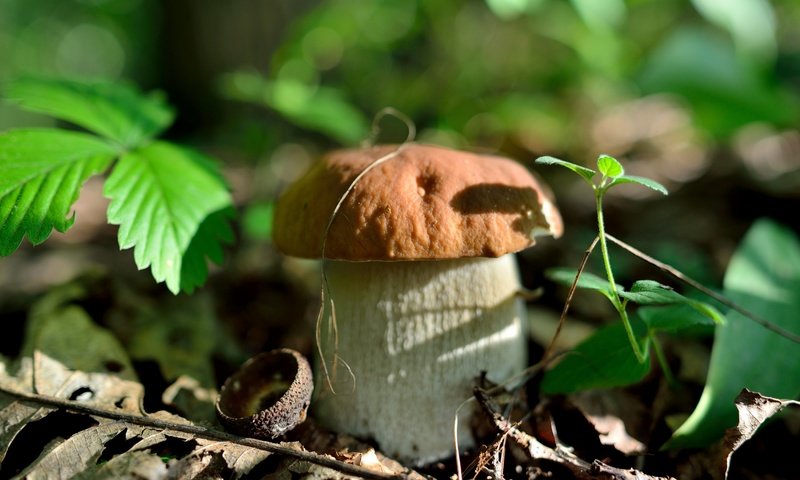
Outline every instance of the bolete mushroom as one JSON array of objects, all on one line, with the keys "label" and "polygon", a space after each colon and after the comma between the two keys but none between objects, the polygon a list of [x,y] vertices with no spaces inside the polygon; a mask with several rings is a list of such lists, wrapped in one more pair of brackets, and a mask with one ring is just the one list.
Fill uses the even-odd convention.
[{"label": "bolete mushroom", "polygon": [[[327,232],[324,254],[329,292],[335,308],[336,335],[322,333],[320,347],[324,359],[317,358],[317,386],[311,410],[319,421],[333,430],[374,439],[384,453],[407,463],[421,464],[453,454],[453,419],[459,405],[471,396],[476,377],[484,370],[491,381],[501,382],[525,368],[527,360],[523,305],[517,294],[520,287],[514,253],[533,244],[535,235],[561,235],[561,217],[544,187],[522,166],[512,160],[417,144],[336,151],[324,157],[282,194],[275,211],[274,242],[287,255],[309,258],[321,257],[326,228],[340,199],[357,176],[378,158],[390,157],[367,172],[346,195]],[[468,422],[470,408],[459,414],[459,445],[466,447],[474,444]]]}]

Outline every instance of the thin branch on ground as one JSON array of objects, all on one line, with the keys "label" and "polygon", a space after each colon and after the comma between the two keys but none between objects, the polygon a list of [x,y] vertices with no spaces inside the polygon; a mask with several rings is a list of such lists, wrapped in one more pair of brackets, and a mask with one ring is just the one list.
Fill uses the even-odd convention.
[{"label": "thin branch on ground", "polygon": [[725,306],[740,313],[750,319],[767,329],[793,342],[800,344],[800,335],[787,330],[752,312],[739,305],[726,297],[710,289],[671,266],[660,261],[648,255],[623,241],[616,238],[609,234],[605,234],[607,238],[630,253],[651,264],[676,279],[694,288]]},{"label": "thin branch on ground", "polygon": [[483,390],[477,387],[474,390],[474,394],[483,411],[490,417],[495,427],[502,435],[506,435],[522,447],[531,460],[546,460],[560,464],[572,472],[574,476],[580,480],[590,480],[600,478],[615,480],[676,480],[671,477],[660,477],[647,475],[635,469],[620,469],[605,464],[598,460],[590,463],[583,460],[561,447],[551,448],[541,443],[534,437],[518,429],[516,424],[503,417],[493,399]]},{"label": "thin branch on ground", "polygon": [[171,430],[189,434],[213,440],[229,442],[248,447],[294,458],[338,471],[342,473],[367,479],[382,480],[390,480],[407,479],[411,476],[404,474],[394,475],[377,472],[358,466],[339,461],[333,458],[313,452],[298,450],[276,443],[258,439],[233,435],[225,432],[192,424],[179,424],[151,417],[111,411],[75,402],[54,397],[25,392],[15,391],[0,384],[0,392],[18,399],[23,402],[31,403],[39,407],[43,406],[62,409],[75,412],[162,430]]}]

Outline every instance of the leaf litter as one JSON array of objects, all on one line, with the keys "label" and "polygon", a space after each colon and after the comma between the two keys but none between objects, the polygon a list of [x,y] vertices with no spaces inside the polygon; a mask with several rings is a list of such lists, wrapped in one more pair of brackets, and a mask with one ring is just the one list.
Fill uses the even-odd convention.
[{"label": "leaf litter", "polygon": [[[142,405],[144,390],[130,361],[130,344],[123,345],[109,331],[94,323],[82,308],[72,303],[85,293],[75,284],[55,289],[32,307],[19,360],[0,360],[0,386],[14,391],[41,394],[103,409],[137,416],[137,421],[115,420],[89,413],[80,415],[89,421],[68,434],[56,429],[38,441],[34,457],[24,463],[1,460],[21,442],[28,442],[24,431],[64,413],[62,408],[24,401],[0,394],[0,476],[75,478],[117,478],[125,476],[147,478],[194,478],[210,476],[240,477],[247,475],[269,478],[348,478],[338,467],[323,466],[288,455],[275,455],[263,449],[174,429],[137,424],[138,420],[157,419],[175,425],[194,426],[203,421],[190,416],[190,420],[166,412],[146,413]],[[586,433],[592,442],[607,444],[617,452],[604,456],[556,438],[556,443],[548,444],[546,438],[509,423],[495,423],[495,431],[501,432],[495,441],[485,440],[486,450],[479,454],[484,469],[473,473],[492,473],[496,479],[509,474],[509,465],[528,469],[515,471],[533,477],[553,473],[553,463],[568,467],[564,478],[661,478],[630,467],[636,462],[620,460],[627,454],[640,455],[642,445],[654,445],[647,423],[660,415],[637,414],[630,409],[635,406],[648,408],[639,387],[609,404],[607,395],[621,390],[569,395],[566,400],[595,429]],[[344,462],[383,475],[411,474],[400,465],[344,436],[333,435],[327,445],[314,445],[304,433],[300,443],[283,442],[279,445],[297,452],[320,451],[329,452],[331,462]],[[176,389],[209,393],[209,377],[200,372],[208,367],[194,366],[195,371],[185,374],[185,369],[161,370]],[[724,472],[723,467],[740,456],[733,454],[753,435],[740,427],[741,441],[727,450],[721,445],[702,453],[705,472]],[[757,402],[744,403],[757,428],[763,420],[758,415],[769,417],[776,402],[783,407],[797,402],[769,399],[765,406]],[[140,317],[150,316],[146,327],[138,323],[137,332],[160,322],[152,312],[179,312],[186,307],[178,302],[171,308],[149,305],[150,314],[135,313]],[[176,330],[163,332],[149,338],[168,338],[189,325],[190,318],[205,323],[194,311],[187,311],[183,321],[174,314]],[[182,363],[166,355],[156,361],[170,368]],[[216,350],[200,340],[203,362]],[[204,338],[217,335],[201,325]],[[437,476],[446,471],[434,469],[425,471]],[[198,310],[213,311],[213,306],[205,304]],[[683,462],[681,454],[666,457]],[[140,358],[148,356],[142,348]],[[701,473],[690,478],[705,478]],[[604,459],[593,462],[582,459]]]},{"label": "leaf litter", "polygon": [[[140,383],[124,348],[108,330],[96,324],[82,308],[71,303],[85,294],[82,288],[75,283],[54,290],[32,307],[21,356],[15,363],[3,358],[0,367],[0,476],[20,478],[193,478],[239,478],[259,468],[272,453],[270,448],[287,453],[296,452],[296,458],[281,456],[276,463],[289,469],[318,472],[317,478],[331,478],[331,474],[342,475],[330,466],[337,466],[337,460],[306,451],[299,442],[284,442],[276,444],[249,439],[240,439],[196,425],[182,417],[165,411],[146,413],[143,408],[144,387]],[[403,471],[398,464],[393,471],[382,466],[378,471],[390,474],[373,478],[388,478]],[[27,451],[27,458],[6,456],[11,452]],[[329,463],[329,465],[298,468],[301,463]],[[360,463],[352,462],[350,474],[361,471]],[[65,420],[83,419],[78,424],[65,427]],[[222,441],[214,436],[231,437],[231,441]],[[35,431],[36,435],[26,435],[26,431]],[[243,444],[249,440],[257,446]],[[66,414],[65,409],[79,412]]]}]

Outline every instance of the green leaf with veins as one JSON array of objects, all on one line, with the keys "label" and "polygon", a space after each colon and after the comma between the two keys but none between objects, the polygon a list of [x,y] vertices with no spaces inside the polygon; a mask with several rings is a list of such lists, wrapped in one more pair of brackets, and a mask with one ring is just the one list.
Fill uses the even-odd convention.
[{"label": "green leaf with veins", "polygon": [[685,335],[709,335],[713,334],[714,328],[717,324],[709,316],[702,314],[695,309],[685,304],[672,304],[661,306],[645,306],[636,310],[636,314],[647,325],[648,329],[654,332],[675,333]]},{"label": "green leaf with veins", "polygon": [[642,379],[650,369],[648,342],[646,338],[646,327],[635,315],[630,318],[636,338],[642,346],[646,361],[640,363],[635,356],[627,337],[623,324],[619,322],[602,328],[571,351],[567,352],[554,368],[546,372],[541,385],[541,391],[549,394],[568,393],[595,388],[607,388],[632,384]]},{"label": "green leaf with veins", "polygon": [[628,183],[635,183],[646,187],[656,191],[664,195],[668,195],[668,190],[663,185],[656,181],[648,178],[636,176],[623,175],[616,178],[609,184],[607,188],[621,184]]},{"label": "green leaf with veins", "polygon": [[596,173],[594,170],[569,162],[549,156],[543,156],[536,159],[534,163],[546,165],[556,165],[564,167],[578,174],[590,184],[592,184],[592,179]]},{"label": "green leaf with veins", "polygon": [[622,165],[613,157],[606,155],[600,155],[597,160],[598,171],[604,175],[611,178],[621,177],[624,173],[624,169]]},{"label": "green leaf with veins", "polygon": [[224,182],[211,161],[197,152],[164,142],[156,142],[123,156],[113,170],[105,185],[104,192],[111,200],[108,210],[109,223],[120,225],[119,242],[122,249],[134,247],[134,259],[139,269],[150,267],[157,282],[165,281],[172,293],[178,293],[184,281],[190,286],[197,282],[186,279],[183,262],[188,252],[192,262],[196,254],[189,250],[193,243],[201,244],[200,250],[214,256],[214,247],[220,240],[210,238],[213,234],[201,226],[210,215],[231,205],[230,195]]},{"label": "green leaf with veins", "polygon": [[71,122],[117,142],[128,148],[135,147],[156,136],[172,123],[174,116],[172,109],[157,95],[143,95],[134,88],[118,83],[86,83],[61,79],[51,79],[27,77],[11,81],[6,88],[6,96],[23,108],[48,115]]},{"label": "green leaf with veins", "polygon": [[[611,300],[613,296],[608,280],[591,273],[585,271],[580,274],[577,284],[577,288],[594,290],[599,292]],[[569,268],[555,268],[546,270],[545,275],[548,279],[570,287],[574,282],[577,271]],[[617,292],[621,292],[625,289],[620,285],[616,285]]]},{"label": "green leaf with veins", "polygon": [[675,291],[671,288],[651,280],[641,280],[634,283],[629,291],[625,292],[621,291],[618,292],[619,296],[630,301],[643,305],[653,305],[684,304],[691,307],[701,314],[709,318],[716,323],[720,324],[724,323],[724,316],[713,306],[704,302],[688,298]]},{"label": "green leaf with veins", "polygon": [[180,284],[183,291],[191,293],[198,287],[203,285],[208,275],[207,259],[219,265],[223,259],[222,245],[232,243],[234,236],[229,220],[234,216],[233,208],[229,207],[211,214],[205,218],[198,228],[197,232],[192,239],[182,259]]},{"label": "green leaf with veins", "polygon": [[74,223],[74,217],[68,217],[71,206],[77,199],[82,185],[91,176],[105,170],[118,151],[106,142],[86,134],[52,129],[22,129],[0,134],[0,223],[0,255],[9,255],[17,249],[25,235],[35,246],[48,238],[53,228],[64,233]]}]

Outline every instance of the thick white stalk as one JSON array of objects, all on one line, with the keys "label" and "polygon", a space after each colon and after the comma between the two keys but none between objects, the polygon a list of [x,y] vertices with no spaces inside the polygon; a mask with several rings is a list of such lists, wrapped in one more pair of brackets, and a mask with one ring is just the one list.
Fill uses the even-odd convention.
[{"label": "thick white stalk", "polygon": [[[527,359],[523,326],[524,307],[516,295],[519,288],[518,272],[513,254],[497,258],[477,258],[450,260],[397,262],[354,262],[330,261],[327,266],[330,291],[335,304],[338,346],[334,345],[326,320],[322,334],[322,350],[327,362],[335,394],[328,388],[321,368],[317,368],[315,414],[323,424],[337,431],[375,439],[386,454],[407,462],[419,464],[445,457],[453,453],[453,419],[459,404],[472,396],[472,387],[480,371],[486,371],[490,380],[499,382],[524,369]],[[470,432],[471,403],[459,415],[459,441],[461,448],[474,445]],[[334,363],[335,353],[341,361]]]}]

